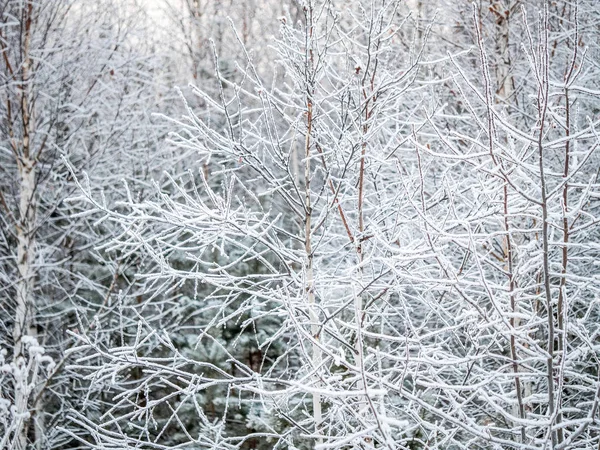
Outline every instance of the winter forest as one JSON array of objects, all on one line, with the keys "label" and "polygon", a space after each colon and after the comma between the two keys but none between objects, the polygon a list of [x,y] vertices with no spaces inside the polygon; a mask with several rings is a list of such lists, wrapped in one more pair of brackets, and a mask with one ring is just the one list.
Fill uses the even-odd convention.
[{"label": "winter forest", "polygon": [[0,450],[110,449],[261,450],[343,450],[600,449],[600,0],[0,0]]}]

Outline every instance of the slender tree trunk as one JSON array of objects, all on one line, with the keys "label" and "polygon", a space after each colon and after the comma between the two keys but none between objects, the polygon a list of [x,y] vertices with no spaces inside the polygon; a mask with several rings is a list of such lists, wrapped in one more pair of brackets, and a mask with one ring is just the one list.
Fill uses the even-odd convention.
[{"label": "slender tree trunk", "polygon": [[[311,135],[313,131],[313,77],[314,67],[313,40],[313,5],[310,1],[305,10],[306,18],[306,51],[307,77],[306,81],[307,95],[307,109],[306,113],[307,121],[307,128],[305,138],[305,171],[304,175],[305,189],[305,229],[306,291],[309,310],[309,317],[311,324],[311,335],[315,341],[312,347],[312,358],[313,370],[317,371],[322,362],[322,353],[318,343],[320,331],[319,321],[316,309],[316,304],[314,280],[314,257],[312,247],[312,214],[311,189]],[[315,426],[315,434],[319,434],[322,421],[322,412],[321,397],[319,393],[313,393],[313,415]],[[322,439],[318,437],[317,442],[322,444]]]},{"label": "slender tree trunk", "polygon": [[508,101],[512,95],[513,91],[513,78],[511,74],[510,39],[510,27],[511,11],[517,6],[519,2],[506,1],[501,3],[493,3],[490,9],[494,13],[496,21],[496,45],[497,55],[496,74],[498,82],[498,87],[497,92],[499,100]]},{"label": "slender tree trunk", "polygon": [[15,408],[18,424],[15,434],[16,440],[16,449],[25,449],[27,440],[26,434],[27,426],[28,399],[30,394],[28,366],[25,356],[25,344],[24,340],[25,336],[37,337],[33,326],[34,304],[33,295],[35,275],[33,264],[35,257],[34,227],[36,207],[35,198],[35,174],[31,160],[23,158],[19,168],[20,182],[20,200],[19,209],[21,217],[17,230],[17,265],[19,278],[17,282],[15,320],[13,331],[14,351],[14,358],[16,363],[20,368],[15,379]]},{"label": "slender tree trunk", "polygon": [[[491,160],[504,174],[504,165],[502,161],[496,157],[495,150],[497,137],[494,117],[492,110],[493,104],[501,104],[506,105],[511,99],[513,82],[511,72],[511,62],[509,50],[510,44],[510,12],[515,5],[510,3],[492,2],[490,8],[496,22],[496,34],[495,38],[496,56],[495,64],[497,85],[496,96],[492,96],[492,91],[488,77],[484,76],[486,87],[486,100],[488,111],[488,143]],[[509,306],[511,313],[509,334],[510,333],[509,343],[517,402],[513,414],[523,420],[526,416],[519,370],[518,355],[515,335],[519,322],[515,317],[518,310],[518,306],[515,291],[516,285],[514,273],[514,258],[509,217],[509,180],[507,174],[502,175],[502,191],[504,236],[502,244],[504,267],[508,280]],[[483,43],[483,39],[481,19],[481,9],[478,16],[474,10],[474,18],[484,74],[488,73],[488,65]],[[520,428],[520,441],[525,443],[526,437],[525,428],[521,423]],[[514,426],[520,426],[516,422]]]},{"label": "slender tree trunk", "polygon": [[[554,351],[555,337],[554,310],[550,282],[549,243],[550,239],[548,209],[548,201],[545,175],[543,138],[548,104],[549,75],[548,18],[547,6],[545,6],[543,21],[543,42],[541,43],[539,76],[541,80],[541,84],[538,90],[538,102],[539,116],[538,120],[539,132],[537,141],[541,196],[542,224],[542,266],[547,315],[547,324],[548,328],[547,337],[547,368],[548,408],[547,414],[550,420],[550,429],[559,424],[559,419],[556,414],[560,407],[556,405],[554,373]],[[553,450],[558,443],[557,431],[549,430]]]},{"label": "slender tree trunk", "polygon": [[[520,321],[515,318],[518,308],[515,290],[516,286],[514,274],[514,258],[509,218],[509,198],[508,181],[504,181],[503,186],[504,228],[505,236],[503,240],[504,266],[508,278],[511,318],[509,322],[511,327],[510,338],[510,350],[514,375],[517,404],[513,414],[523,420],[526,416],[521,383],[515,334]],[[495,15],[496,23],[496,47],[497,51],[496,74],[498,84],[496,102],[505,105],[510,102],[513,91],[513,77],[511,73],[510,40],[510,24],[511,12],[517,4],[509,1],[505,3],[496,3],[492,9]],[[526,439],[525,427],[520,425],[521,442],[525,443]],[[502,164],[502,162],[495,160],[495,164]],[[492,151],[492,158],[495,158]]]},{"label": "slender tree trunk", "polygon": [[[314,275],[312,244],[312,226],[311,222],[312,216],[311,194],[310,189],[311,167],[310,159],[311,153],[310,149],[311,145],[310,139],[310,135],[312,128],[312,104],[310,98],[308,104],[307,119],[308,127],[305,142],[305,204],[306,208],[305,225],[305,244],[306,266],[306,289],[311,326],[311,333],[316,342],[313,343],[312,356],[313,369],[316,370],[320,367],[322,360],[321,351],[318,344],[319,337],[319,329],[318,316],[315,309],[316,305],[315,298]],[[313,397],[313,412],[315,424],[315,433],[319,432],[319,427],[322,421],[322,415],[320,394],[314,392]]]},{"label": "slender tree trunk", "polygon": [[[18,279],[16,284],[15,319],[13,330],[14,354],[15,363],[21,370],[16,372],[14,387],[15,411],[17,422],[14,438],[14,449],[21,450],[27,448],[27,433],[30,414],[28,406],[30,396],[35,385],[35,373],[28,373],[31,366],[27,364],[25,343],[26,337],[37,338],[34,321],[35,307],[34,297],[35,281],[35,240],[37,207],[36,194],[36,164],[34,152],[32,148],[32,138],[34,131],[34,121],[31,79],[32,62],[30,52],[33,15],[33,4],[29,3],[23,8],[22,19],[22,60],[21,71],[20,102],[22,125],[22,139],[20,153],[16,155],[19,181],[19,218],[16,229],[17,243],[17,263]],[[36,429],[36,440],[41,443],[42,415],[35,419],[41,424]]]}]

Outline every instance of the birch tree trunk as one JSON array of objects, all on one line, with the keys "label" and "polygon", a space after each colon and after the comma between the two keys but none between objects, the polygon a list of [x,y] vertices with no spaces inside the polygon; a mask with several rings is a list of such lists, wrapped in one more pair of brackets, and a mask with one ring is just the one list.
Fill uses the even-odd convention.
[{"label": "birch tree trunk", "polygon": [[[515,291],[517,287],[515,279],[513,245],[511,236],[510,217],[509,180],[503,175],[505,179],[503,183],[503,192],[504,236],[502,246],[503,251],[504,269],[508,277],[509,307],[511,312],[510,327],[510,351],[513,369],[515,376],[514,381],[517,401],[513,409],[513,415],[523,420],[526,415],[523,398],[523,388],[520,377],[516,339],[515,333],[520,324],[520,320],[515,318],[519,308],[517,302]],[[496,57],[496,68],[497,86],[495,104],[508,106],[512,100],[514,80],[511,71],[512,66],[510,52],[510,27],[512,11],[517,8],[519,1],[508,1],[493,3],[490,9],[494,14],[496,23],[495,31]],[[495,165],[504,165],[495,158],[491,135],[490,136],[490,151]],[[522,444],[526,442],[526,435],[525,428],[520,426]],[[526,381],[526,392],[525,396],[531,395],[531,384]]]},{"label": "birch tree trunk", "polygon": [[[19,450],[27,448],[28,425],[30,421],[29,398],[35,385],[35,369],[29,374],[31,365],[26,362],[25,347],[27,339],[36,339],[37,335],[34,324],[35,302],[34,298],[35,280],[35,239],[37,206],[36,197],[36,164],[32,140],[35,122],[31,75],[32,63],[30,50],[31,46],[33,19],[33,4],[29,3],[23,10],[21,81],[20,79],[20,104],[22,125],[22,138],[20,148],[15,149],[19,183],[19,216],[16,228],[17,244],[17,261],[18,277],[16,289],[16,303],[13,333],[14,351],[14,361],[19,369],[15,375],[14,388],[15,410],[17,420],[14,437],[14,447]],[[36,430],[36,441],[41,442],[41,425]],[[43,416],[39,416],[36,421],[41,421]]]},{"label": "birch tree trunk", "polygon": [[[306,258],[305,279],[311,326],[311,334],[314,340],[312,348],[312,359],[313,369],[317,374],[322,361],[322,355],[318,344],[319,334],[318,316],[315,310],[316,304],[314,280],[314,261],[312,245],[312,225],[311,178],[312,174],[311,165],[311,136],[313,128],[313,92],[314,59],[313,46],[313,4],[309,3],[305,9],[306,17],[306,55],[307,73],[306,86],[307,92],[306,107],[307,126],[305,138],[305,153],[304,157],[305,169],[304,179],[305,185],[305,252]],[[319,428],[322,421],[321,395],[316,391],[313,395],[313,415],[315,426],[315,434],[319,435]],[[317,438],[318,444],[322,443],[322,438]]]}]

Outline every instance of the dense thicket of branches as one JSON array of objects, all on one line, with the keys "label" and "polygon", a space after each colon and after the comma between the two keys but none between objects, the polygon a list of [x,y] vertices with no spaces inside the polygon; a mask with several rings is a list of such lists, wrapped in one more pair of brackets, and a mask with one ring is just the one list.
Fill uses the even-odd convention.
[{"label": "dense thicket of branches", "polygon": [[161,2],[62,0],[0,0],[0,449],[96,448],[277,449],[589,449],[600,447],[599,405],[600,185],[600,65],[600,13],[594,0],[502,0],[435,2],[390,0],[172,0]]}]

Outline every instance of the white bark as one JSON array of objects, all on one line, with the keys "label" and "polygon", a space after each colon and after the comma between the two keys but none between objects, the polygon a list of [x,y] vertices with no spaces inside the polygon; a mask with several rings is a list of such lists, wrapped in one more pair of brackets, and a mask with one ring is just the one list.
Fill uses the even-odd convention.
[{"label": "white bark", "polygon": [[26,419],[28,415],[28,402],[31,390],[26,360],[24,340],[25,336],[37,337],[33,325],[34,303],[33,296],[35,272],[33,264],[35,256],[34,248],[35,244],[34,234],[36,205],[35,200],[35,171],[31,160],[23,158],[23,163],[19,166],[20,176],[20,203],[19,207],[21,218],[17,233],[18,244],[17,253],[17,262],[19,278],[17,282],[15,319],[13,331],[14,347],[14,357],[16,365],[23,369],[16,372],[14,388],[15,408],[17,423],[15,434],[15,449],[26,449],[27,438],[26,433]]},{"label": "white bark", "polygon": [[[32,37],[33,5],[29,4],[23,11],[23,35],[20,97],[21,116],[23,132],[21,146],[16,156],[17,160],[19,187],[19,216],[16,229],[17,243],[17,263],[18,279],[16,284],[15,317],[13,331],[14,353],[14,361],[17,368],[14,381],[14,394],[16,425],[14,435],[14,448],[18,450],[27,448],[28,426],[30,422],[29,399],[36,385],[36,373],[35,364],[28,364],[26,354],[26,340],[37,338],[34,321],[35,307],[34,297],[35,281],[35,242],[37,206],[36,197],[36,167],[32,139],[34,132],[35,117],[33,111],[33,100],[31,73],[32,65],[30,50]],[[42,426],[36,428],[36,441],[41,442]],[[42,421],[39,416],[36,421]]]},{"label": "white bark", "polygon": [[[312,106],[310,98],[308,102],[307,121],[308,127],[305,139],[305,206],[306,210],[305,223],[305,228],[306,284],[307,301],[308,301],[311,326],[311,334],[314,340],[312,351],[312,358],[313,370],[318,371],[322,361],[322,355],[318,344],[319,338],[319,320],[316,311],[313,258],[312,247],[312,211],[310,186],[311,172],[310,156],[312,121]],[[313,413],[315,425],[315,433],[319,434],[319,427],[322,421],[322,414],[320,394],[316,392],[313,395]],[[321,443],[321,438],[317,440]]]}]

